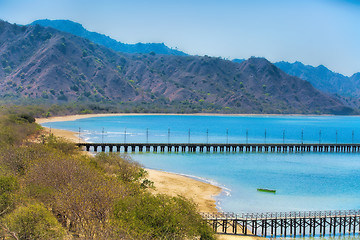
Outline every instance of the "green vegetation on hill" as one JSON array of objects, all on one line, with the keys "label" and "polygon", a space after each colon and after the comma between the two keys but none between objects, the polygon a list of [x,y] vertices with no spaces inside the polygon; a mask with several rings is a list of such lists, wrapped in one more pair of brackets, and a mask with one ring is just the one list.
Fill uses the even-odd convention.
[{"label": "green vegetation on hill", "polygon": [[51,135],[47,136],[42,135],[41,127],[34,122],[34,118],[28,114],[23,114],[19,108],[11,108],[12,114],[3,109],[0,118],[0,235],[1,239],[215,239],[211,230],[196,212],[196,206],[191,202],[181,197],[170,197],[163,195],[153,195],[148,192],[148,188],[152,186],[152,182],[146,179],[146,171],[138,164],[124,156],[101,153],[94,157],[83,154],[71,143]]},{"label": "green vegetation on hill", "polygon": [[5,104],[11,106],[8,110],[12,113],[17,113],[22,111],[25,109],[34,116],[39,117],[46,117],[67,115],[76,114],[108,113],[177,113],[181,114],[194,113],[236,113],[236,109],[227,108],[200,102],[197,104],[193,104],[187,101],[177,103],[169,106],[164,104],[140,103],[130,103],[126,104],[107,101],[101,102],[74,102],[51,104],[42,103],[37,100],[28,100],[26,104],[25,101],[11,101],[14,103],[9,103],[10,101],[0,101]]}]

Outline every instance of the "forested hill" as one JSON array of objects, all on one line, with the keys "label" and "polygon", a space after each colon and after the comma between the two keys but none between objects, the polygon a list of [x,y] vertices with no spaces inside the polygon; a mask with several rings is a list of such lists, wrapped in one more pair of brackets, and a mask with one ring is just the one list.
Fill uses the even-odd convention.
[{"label": "forested hill", "polygon": [[170,109],[174,112],[183,112],[187,109],[206,112],[259,113],[315,113],[348,114],[353,113],[352,109],[344,105],[340,101],[314,88],[309,82],[287,75],[264,58],[251,58],[241,63],[236,63],[218,58],[191,56],[162,55],[153,53],[149,54],[133,54],[119,53],[74,35],[38,25],[32,26],[18,26],[2,21],[0,25],[0,55],[1,59],[0,76],[0,90],[3,98],[22,98],[41,99],[47,102],[64,102],[68,101],[89,102],[101,102],[110,101],[125,104],[135,103],[146,104],[151,107],[160,106],[164,109]]}]

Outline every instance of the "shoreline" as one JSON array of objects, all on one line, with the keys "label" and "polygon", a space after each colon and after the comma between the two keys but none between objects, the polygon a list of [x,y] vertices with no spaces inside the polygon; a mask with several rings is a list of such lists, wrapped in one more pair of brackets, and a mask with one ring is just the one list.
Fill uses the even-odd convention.
[{"label": "shoreline", "polygon": [[[221,194],[224,190],[220,187],[199,179],[198,180],[196,176],[192,177],[177,173],[172,173],[160,170],[151,169],[145,168],[145,169],[149,174],[148,176],[149,180],[153,181],[156,189],[151,192],[165,194],[172,196],[182,195],[183,196],[194,201],[198,206],[200,212],[218,212],[215,197]],[[78,142],[79,138],[76,133],[68,130],[57,129],[44,127],[46,133],[49,134],[51,133],[58,137],[61,137],[73,142]],[[82,138],[81,141],[85,141]],[[36,118],[36,122],[39,123],[37,120]]]},{"label": "shoreline", "polygon": [[[234,114],[212,113],[196,113],[188,114],[166,113],[99,113],[97,114],[79,114],[63,116],[57,116],[46,118],[36,118],[36,123],[40,124],[45,123],[57,122],[68,121],[73,121],[81,119],[97,117],[101,117],[122,116],[152,116],[150,115],[157,116],[218,116],[223,117],[230,116],[242,116],[246,117],[246,116],[250,117],[265,116],[297,116],[320,117],[324,117],[334,116],[336,115],[331,115],[325,114],[321,115],[289,114]],[[349,115],[355,117],[358,115]]]},{"label": "shoreline", "polygon": [[[148,179],[154,182],[155,190],[151,190],[152,192],[174,196],[180,195],[193,200],[198,207],[199,212],[221,212],[217,209],[215,197],[226,191],[222,188],[211,184],[196,178],[184,175],[146,168],[145,170],[148,172]],[[72,121],[80,119],[95,117],[141,115],[146,115],[144,114],[88,114],[86,115],[74,115],[45,118],[36,118],[36,123],[40,124],[49,122]],[[67,130],[43,127],[47,133],[51,133],[59,137],[61,137],[73,142],[84,141],[83,139],[79,139],[76,132],[74,132]],[[267,238],[251,235],[236,235],[216,234],[218,240],[263,240]],[[155,114],[158,115],[181,115],[179,114]],[[238,116],[250,116],[248,115],[235,115]],[[148,115],[156,115],[154,114],[145,114]],[[193,115],[200,115],[198,114],[190,114]]]}]

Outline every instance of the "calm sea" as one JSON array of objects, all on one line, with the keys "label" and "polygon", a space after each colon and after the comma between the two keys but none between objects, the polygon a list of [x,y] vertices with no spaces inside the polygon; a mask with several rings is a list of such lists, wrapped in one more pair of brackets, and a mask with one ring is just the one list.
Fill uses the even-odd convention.
[{"label": "calm sea", "polygon": [[[219,208],[224,211],[235,212],[256,212],[314,210],[337,210],[360,209],[360,153],[355,153],[131,153],[132,158],[148,168],[183,174],[201,179],[223,187],[224,191],[217,199]],[[81,137],[90,142],[166,142],[239,143],[264,143],[320,143],[360,143],[360,117],[328,116],[178,116],[138,115],[134,116],[101,117],[84,119],[68,122],[45,123],[44,126],[80,132]],[[258,192],[256,188],[265,188],[276,189],[276,194]]]}]

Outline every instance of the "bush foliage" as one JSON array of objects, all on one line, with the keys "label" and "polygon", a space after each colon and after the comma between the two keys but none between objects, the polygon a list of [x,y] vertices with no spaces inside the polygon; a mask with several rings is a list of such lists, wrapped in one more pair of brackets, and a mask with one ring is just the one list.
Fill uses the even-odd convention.
[{"label": "bush foliage", "polygon": [[196,206],[192,203],[182,197],[169,197],[165,195],[153,195],[149,193],[145,193],[140,196],[133,196],[120,199],[116,202],[113,219],[113,223],[120,233],[132,236],[136,239],[192,239],[196,236],[200,236],[200,239],[214,239],[208,230],[206,224],[196,212]]},{"label": "bush foliage", "polygon": [[31,114],[25,114],[14,109],[13,112],[0,115],[0,238],[5,239],[215,239],[210,229],[196,212],[196,206],[191,202],[181,197],[171,197],[163,195],[151,195],[147,189],[153,187],[152,182],[147,179],[147,172],[137,163],[133,161],[128,157],[115,154],[100,153],[94,157],[83,154],[71,143],[53,136],[44,136],[39,126],[35,123]]},{"label": "bush foliage", "polygon": [[46,208],[40,204],[35,204],[27,206],[21,206],[19,207],[7,216],[6,215],[5,221],[8,227],[11,231],[19,240],[40,239],[64,239],[65,231],[57,220],[51,212]]}]

